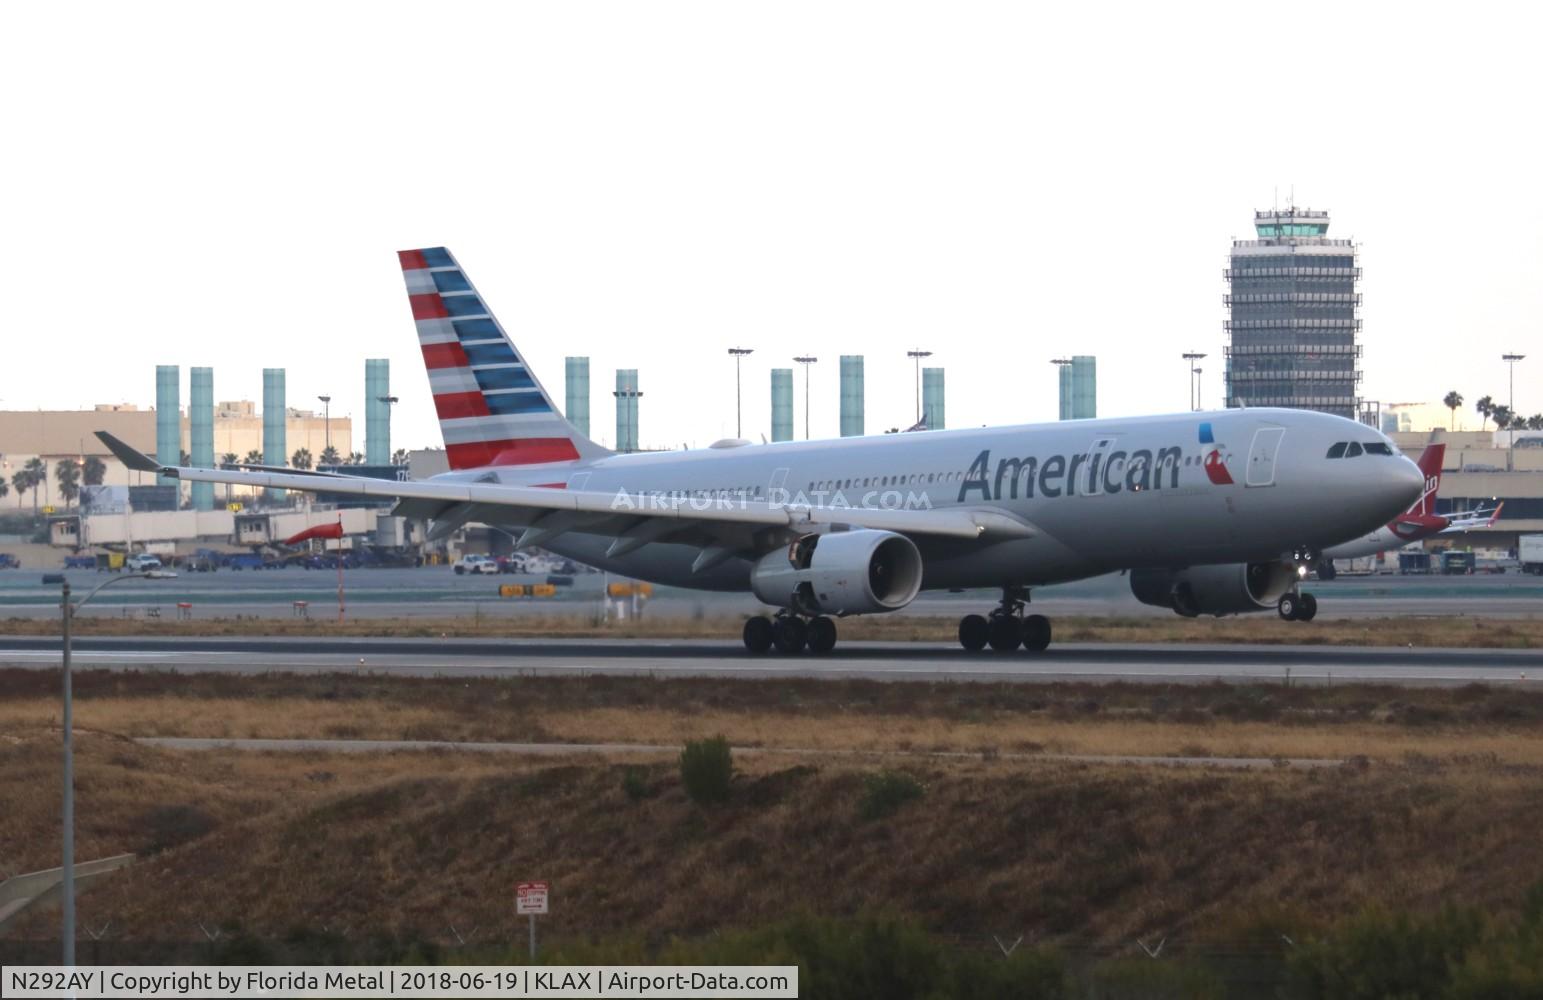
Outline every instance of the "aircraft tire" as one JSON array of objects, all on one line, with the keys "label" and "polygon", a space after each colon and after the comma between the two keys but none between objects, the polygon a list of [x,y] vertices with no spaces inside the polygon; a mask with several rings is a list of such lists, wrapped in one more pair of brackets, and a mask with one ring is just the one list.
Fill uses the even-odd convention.
[{"label": "aircraft tire", "polygon": [[1298,620],[1301,606],[1299,597],[1294,593],[1288,592],[1280,598],[1277,608],[1280,618],[1287,621]]},{"label": "aircraft tire", "polygon": [[801,652],[805,647],[808,636],[808,630],[803,620],[792,615],[777,618],[773,624],[773,644],[779,653],[792,655]]},{"label": "aircraft tire", "polygon": [[1018,648],[1022,640],[1023,632],[1022,622],[1016,616],[1004,615],[993,615],[988,622],[988,642],[993,649],[1000,652],[1008,652]]},{"label": "aircraft tire", "polygon": [[742,637],[747,650],[756,654],[764,654],[771,648],[773,641],[773,627],[771,621],[763,616],[755,616],[750,618],[745,622]]},{"label": "aircraft tire", "polygon": [[1035,653],[1044,651],[1050,644],[1052,635],[1051,624],[1047,617],[1040,615],[1029,615],[1024,618],[1022,632],[1022,646],[1025,651]]},{"label": "aircraft tire", "polygon": [[1297,620],[1305,622],[1313,620],[1316,614],[1317,608],[1317,602],[1315,596],[1310,593],[1304,593],[1300,595],[1300,605]]},{"label": "aircraft tire", "polygon": [[807,631],[807,643],[810,651],[817,654],[829,653],[836,645],[838,636],[836,624],[833,620],[825,616],[814,617],[808,624]]},{"label": "aircraft tire", "polygon": [[973,652],[983,650],[988,642],[990,633],[989,624],[985,616],[972,614],[961,618],[958,631],[959,642],[964,649]]}]

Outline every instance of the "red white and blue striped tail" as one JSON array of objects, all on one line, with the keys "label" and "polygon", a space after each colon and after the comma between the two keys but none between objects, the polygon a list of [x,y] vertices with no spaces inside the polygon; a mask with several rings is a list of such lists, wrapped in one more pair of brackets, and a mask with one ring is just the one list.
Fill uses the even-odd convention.
[{"label": "red white and blue striped tail", "polygon": [[562,463],[597,458],[610,453],[581,434],[558,410],[449,251],[443,247],[398,251],[451,469]]}]

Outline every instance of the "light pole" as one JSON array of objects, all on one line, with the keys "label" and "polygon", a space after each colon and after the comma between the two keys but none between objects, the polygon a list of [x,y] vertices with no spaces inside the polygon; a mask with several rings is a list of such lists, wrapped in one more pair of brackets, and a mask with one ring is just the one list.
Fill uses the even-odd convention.
[{"label": "light pole", "polygon": [[[1510,418],[1513,422],[1516,417],[1514,402],[1514,364],[1524,359],[1525,355],[1514,353],[1507,353],[1502,356],[1502,360],[1508,363],[1509,371],[1509,397],[1508,408],[1510,412]],[[1509,428],[1507,468],[1509,472],[1514,469],[1514,427]]]},{"label": "light pole", "polygon": [[324,404],[324,446],[326,450],[330,450],[330,401],[332,397],[329,395],[320,395],[316,398]]},{"label": "light pole", "polygon": [[[71,587],[61,573],[57,581],[61,583],[62,603],[62,693],[63,759],[62,852],[62,926],[63,948],[62,963],[66,968],[75,966],[74,819],[72,720],[71,623],[75,612],[82,608],[103,588],[128,579],[152,579],[161,576],[153,572],[127,574],[109,579],[95,587],[76,605],[70,604]],[[45,577],[45,583],[54,582],[54,576]]]},{"label": "light pole", "polygon": [[1194,363],[1208,356],[1204,352],[1185,352],[1182,356],[1188,363],[1189,367],[1190,389],[1190,403],[1192,411],[1200,409],[1200,396],[1199,377],[1202,371]]},{"label": "light pole", "polygon": [[915,361],[916,400],[916,424],[920,425],[922,410],[922,399],[920,377],[920,360],[932,356],[932,351],[918,350],[909,350],[906,355]]},{"label": "light pole", "polygon": [[806,388],[806,404],[805,408],[806,440],[810,440],[809,407],[810,392],[809,381],[809,366],[818,361],[818,357],[810,356],[800,356],[792,359],[804,367]]},{"label": "light pole", "polygon": [[728,349],[729,354],[734,357],[736,364],[736,438],[742,438],[742,422],[740,372],[742,358],[753,353],[753,349],[733,347]]}]

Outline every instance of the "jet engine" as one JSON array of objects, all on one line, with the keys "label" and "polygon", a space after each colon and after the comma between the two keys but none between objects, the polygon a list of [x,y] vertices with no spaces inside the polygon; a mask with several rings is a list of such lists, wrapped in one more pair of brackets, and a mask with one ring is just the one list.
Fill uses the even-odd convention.
[{"label": "jet engine", "polygon": [[1218,616],[1275,608],[1280,598],[1294,585],[1298,578],[1295,568],[1287,562],[1259,562],[1242,564],[1202,565],[1179,570],[1139,569],[1130,571],[1130,584],[1133,595],[1142,603],[1170,608],[1181,616],[1194,617],[1203,614]]},{"label": "jet engine", "polygon": [[919,592],[924,565],[916,545],[903,535],[881,530],[862,529],[800,536],[786,548],[767,553],[753,565],[749,583],[754,594],[765,603],[809,614],[857,614],[895,611],[909,604]]}]

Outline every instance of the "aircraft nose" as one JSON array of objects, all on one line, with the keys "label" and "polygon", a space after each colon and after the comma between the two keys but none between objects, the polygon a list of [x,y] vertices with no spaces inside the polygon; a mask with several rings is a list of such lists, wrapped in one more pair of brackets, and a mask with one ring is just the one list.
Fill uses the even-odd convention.
[{"label": "aircraft nose", "polygon": [[1422,495],[1425,484],[1425,477],[1416,464],[1405,456],[1397,456],[1395,465],[1380,478],[1377,487],[1378,501],[1385,501],[1392,512],[1390,518],[1408,509]]}]

